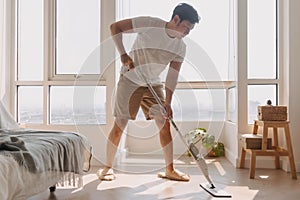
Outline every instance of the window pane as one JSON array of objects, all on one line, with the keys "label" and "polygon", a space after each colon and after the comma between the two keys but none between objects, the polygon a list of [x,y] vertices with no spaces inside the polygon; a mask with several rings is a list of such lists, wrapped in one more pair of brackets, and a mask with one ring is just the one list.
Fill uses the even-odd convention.
[{"label": "window pane", "polygon": [[43,18],[43,1],[39,0],[28,0],[24,1],[20,0],[17,2],[19,3],[18,34],[18,80],[43,80]]},{"label": "window pane", "polygon": [[[75,74],[79,73],[84,74],[100,74],[100,67],[99,63],[100,59],[100,54],[92,54],[96,50],[97,50],[100,44],[100,5],[101,1],[97,0],[57,0],[57,33],[56,37],[57,41],[56,58],[56,74]],[[93,55],[93,61],[88,63],[84,63],[91,54]]]},{"label": "window pane", "polygon": [[232,122],[237,122],[237,110],[236,91],[237,93],[236,87],[232,87],[234,88],[229,88],[228,93],[228,120]]},{"label": "window pane", "polygon": [[258,79],[263,78],[276,79],[276,0],[248,0],[248,78],[253,79],[257,78]]},{"label": "window pane", "polygon": [[[187,55],[181,69],[181,75],[179,78],[180,81],[215,81],[228,80],[229,54],[229,39],[230,17],[229,11],[230,9],[230,0],[213,0],[207,1],[191,0],[187,2],[195,8],[201,17],[200,23],[196,25],[189,35],[184,39],[187,44]],[[140,16],[149,16],[158,17],[166,21],[170,21],[174,7],[183,1],[179,0],[171,0],[167,1],[155,0],[150,1],[148,0],[123,0],[120,7],[122,15],[122,19],[125,18]],[[211,69],[211,65],[214,69],[212,77],[211,74],[207,75],[204,71]]]},{"label": "window pane", "polygon": [[272,101],[272,105],[277,105],[277,86],[275,85],[249,85],[248,88],[248,122],[249,124],[253,124],[254,120],[258,119],[257,118],[257,106],[267,105],[266,104],[267,100],[271,100]]},{"label": "window pane", "polygon": [[226,98],[224,89],[176,89],[174,95],[174,99],[172,103],[173,113],[175,120],[190,121],[196,121],[194,120],[203,121],[225,121],[226,111]]},{"label": "window pane", "polygon": [[23,123],[32,123],[39,124],[43,123],[43,87],[41,86],[19,86],[18,89],[18,122]]},{"label": "window pane", "polygon": [[[176,89],[174,93],[172,104],[174,120],[185,121],[224,121],[226,114],[226,98],[224,89]],[[138,120],[144,120],[143,113],[140,111],[137,117]]]},{"label": "window pane", "polygon": [[106,86],[52,86],[50,89],[50,123],[53,124],[106,124]]}]

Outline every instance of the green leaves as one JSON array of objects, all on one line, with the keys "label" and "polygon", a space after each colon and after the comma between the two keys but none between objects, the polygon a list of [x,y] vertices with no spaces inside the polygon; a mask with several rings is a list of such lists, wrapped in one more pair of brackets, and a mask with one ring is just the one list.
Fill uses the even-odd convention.
[{"label": "green leaves", "polygon": [[202,138],[202,143],[203,147],[208,148],[210,148],[214,146],[215,144],[215,137],[212,135],[206,134],[205,137]]},{"label": "green leaves", "polygon": [[189,132],[186,136],[188,143],[194,142],[193,143],[195,144],[201,141],[202,146],[206,148],[210,148],[214,146],[216,144],[215,141],[215,137],[212,135],[210,135],[208,134],[206,129],[204,128],[195,128],[195,129]]}]

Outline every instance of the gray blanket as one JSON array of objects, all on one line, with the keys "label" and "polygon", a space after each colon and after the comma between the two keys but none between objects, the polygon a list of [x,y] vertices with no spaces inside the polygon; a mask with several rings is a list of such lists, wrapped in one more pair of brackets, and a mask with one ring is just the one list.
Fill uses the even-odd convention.
[{"label": "gray blanket", "polygon": [[12,156],[20,165],[24,165],[25,166],[32,172],[36,172],[36,169],[34,161],[32,157],[25,147],[25,145],[24,141],[23,141],[17,137],[6,135],[8,134],[0,134],[0,154],[3,153],[1,154]]},{"label": "gray blanket", "polygon": [[24,129],[16,130],[6,130],[0,129],[0,154],[13,157],[19,164],[25,167],[30,171],[36,173],[41,173],[47,171],[72,172],[80,174],[82,171],[82,163],[84,163],[84,152],[88,147],[85,138],[78,134],[70,132],[42,131]]}]

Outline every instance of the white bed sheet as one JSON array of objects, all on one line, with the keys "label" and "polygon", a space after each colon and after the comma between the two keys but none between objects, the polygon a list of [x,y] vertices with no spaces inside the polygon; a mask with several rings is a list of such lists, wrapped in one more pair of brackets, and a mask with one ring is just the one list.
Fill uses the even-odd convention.
[{"label": "white bed sheet", "polygon": [[38,174],[31,173],[27,170],[19,165],[13,158],[1,155],[0,156],[0,181],[1,185],[0,194],[0,200],[23,200],[33,195],[43,191],[50,186],[56,184],[60,180],[64,173],[56,173],[46,172]]}]

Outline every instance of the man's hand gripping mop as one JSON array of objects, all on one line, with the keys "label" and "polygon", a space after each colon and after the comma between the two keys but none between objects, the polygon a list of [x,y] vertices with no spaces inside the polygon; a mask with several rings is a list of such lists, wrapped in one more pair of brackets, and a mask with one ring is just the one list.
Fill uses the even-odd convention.
[{"label": "man's hand gripping mop", "polygon": [[[222,190],[217,190],[212,181],[209,175],[208,169],[204,158],[203,156],[193,142],[191,141],[187,143],[183,135],[177,126],[172,117],[168,117],[168,119],[174,128],[179,134],[180,137],[182,141],[186,146],[188,148],[197,164],[202,172],[208,183],[200,184],[201,189],[202,188],[207,192],[214,197],[221,198],[231,198],[232,196],[224,191]],[[145,82],[151,93],[152,94],[159,105],[163,110],[164,114],[166,111],[159,97],[153,88],[151,82],[147,80],[147,78],[143,76],[143,75],[139,70],[141,69],[135,68],[136,73],[143,82]]]}]

